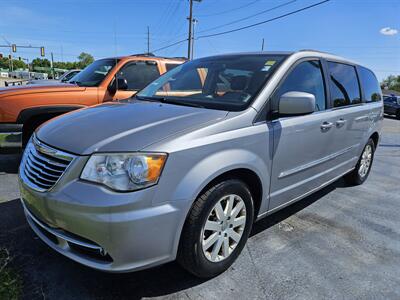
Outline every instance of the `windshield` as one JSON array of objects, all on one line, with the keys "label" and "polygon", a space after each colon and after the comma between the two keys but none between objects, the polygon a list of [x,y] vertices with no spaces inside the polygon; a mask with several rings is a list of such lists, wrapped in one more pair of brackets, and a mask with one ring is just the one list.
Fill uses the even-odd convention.
[{"label": "windshield", "polygon": [[98,86],[104,79],[111,70],[116,64],[119,61],[115,59],[101,59],[103,60],[98,60],[94,62],[81,71],[68,81],[70,83],[80,85],[78,86],[93,87]]},{"label": "windshield", "polygon": [[181,65],[168,72],[153,82],[136,95],[138,99],[143,100],[168,102],[179,105],[197,106],[207,108],[234,111],[239,111],[248,107],[253,99],[264,85],[273,72],[286,56],[284,55],[274,55],[261,54],[257,55],[231,55],[198,59]]}]

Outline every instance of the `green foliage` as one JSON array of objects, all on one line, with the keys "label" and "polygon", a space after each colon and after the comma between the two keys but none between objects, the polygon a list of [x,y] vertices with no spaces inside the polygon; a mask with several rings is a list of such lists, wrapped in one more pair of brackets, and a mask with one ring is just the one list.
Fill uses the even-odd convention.
[{"label": "green foliage", "polygon": [[78,59],[82,70],[84,68],[93,62],[94,62],[94,57],[90,54],[83,52],[78,56]]},{"label": "green foliage", "polygon": [[[14,69],[25,69],[27,67],[24,61],[20,61],[15,59],[13,59],[13,65]],[[0,58],[0,68],[3,69],[9,69],[9,61],[8,57],[2,57],[4,58]]]},{"label": "green foliage", "polygon": [[[79,61],[71,62],[53,62],[53,66],[54,68],[65,69],[69,70],[72,69],[82,69],[93,62],[94,60],[93,56],[90,54],[83,52],[77,57]],[[47,59],[37,58],[32,61],[32,66],[33,68],[38,67],[45,67],[50,68],[51,64],[49,60]]]},{"label": "green foliage", "polygon": [[381,84],[383,87],[387,87],[388,89],[398,91],[400,92],[400,75],[396,76],[394,75],[390,75],[385,79],[383,80]]},{"label": "green foliage", "polygon": [[49,60],[45,58],[46,59],[38,58],[34,58],[36,59],[32,60],[32,66],[35,67],[50,67],[51,65],[50,61]]}]

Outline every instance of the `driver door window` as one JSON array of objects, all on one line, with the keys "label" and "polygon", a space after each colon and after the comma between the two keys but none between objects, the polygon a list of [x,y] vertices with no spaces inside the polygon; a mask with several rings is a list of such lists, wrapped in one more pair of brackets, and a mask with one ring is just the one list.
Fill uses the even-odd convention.
[{"label": "driver door window", "polygon": [[117,78],[121,78],[126,79],[128,86],[127,90],[132,91],[137,91],[142,89],[160,76],[160,73],[157,64],[145,62],[134,62],[126,64],[117,74]]},{"label": "driver door window", "polygon": [[277,110],[278,105],[280,97],[287,92],[295,91],[300,92],[304,92],[309,93],[314,95],[316,100],[315,111],[322,111],[326,109],[326,97],[325,88],[321,64],[319,60],[311,60],[299,63],[290,73],[284,80],[283,84],[279,88],[274,97],[275,106],[274,110]]}]

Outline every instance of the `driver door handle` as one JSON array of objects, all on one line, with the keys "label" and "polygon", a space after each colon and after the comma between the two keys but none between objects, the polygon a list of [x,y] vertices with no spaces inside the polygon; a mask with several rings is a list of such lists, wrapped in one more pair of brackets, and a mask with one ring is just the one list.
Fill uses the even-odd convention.
[{"label": "driver door handle", "polygon": [[326,131],[330,129],[333,125],[333,123],[331,122],[323,122],[321,125],[321,129],[322,131]]}]

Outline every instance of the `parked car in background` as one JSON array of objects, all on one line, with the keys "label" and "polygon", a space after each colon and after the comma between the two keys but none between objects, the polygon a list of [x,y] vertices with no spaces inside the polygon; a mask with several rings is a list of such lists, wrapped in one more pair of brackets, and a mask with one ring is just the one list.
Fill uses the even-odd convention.
[{"label": "parked car in background", "polygon": [[23,86],[0,89],[0,150],[6,148],[16,148],[26,144],[34,130],[41,124],[54,117],[71,111],[100,103],[119,100],[131,97],[139,90],[168,70],[186,61],[180,58],[171,58],[157,57],[150,55],[133,55],[121,57],[101,59],[94,62],[66,83],[61,83],[48,86],[34,85]]},{"label": "parked car in background", "polygon": [[395,115],[397,119],[400,119],[400,97],[398,96],[392,96],[394,95],[386,96],[385,94],[384,99],[384,113],[390,115]]},{"label": "parked car in background", "polygon": [[368,177],[379,140],[383,116],[382,96],[379,83],[371,70],[343,58],[314,51],[302,51],[294,53],[251,53],[222,55],[197,59],[179,66],[149,84],[130,101],[100,105],[61,116],[46,123],[38,129],[26,148],[19,171],[21,199],[28,222],[37,235],[53,249],[82,264],[104,271],[123,272],[147,268],[177,259],[184,268],[199,277],[215,276],[230,267],[244,247],[254,222],[322,188],[343,176],[351,184],[362,184]]},{"label": "parked car in background", "polygon": [[81,70],[77,69],[73,69],[75,70],[71,70],[67,71],[63,74],[57,79],[51,79],[47,80],[41,79],[33,79],[28,81],[27,84],[49,85],[50,85],[68,82],[74,76],[78,74]]}]

